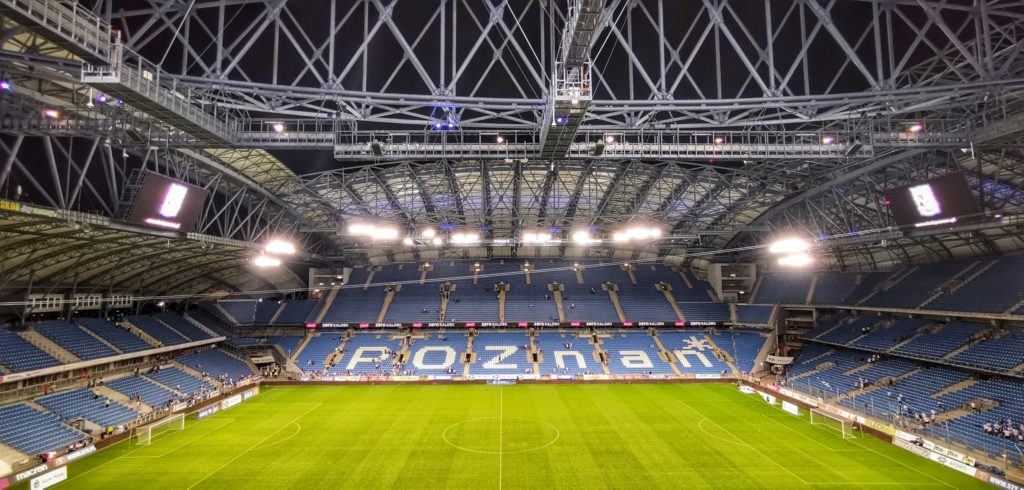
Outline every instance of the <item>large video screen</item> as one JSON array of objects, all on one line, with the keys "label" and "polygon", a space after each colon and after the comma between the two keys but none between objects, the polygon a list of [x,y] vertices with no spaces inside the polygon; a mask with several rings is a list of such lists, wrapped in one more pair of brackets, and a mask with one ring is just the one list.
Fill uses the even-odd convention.
[{"label": "large video screen", "polygon": [[147,173],[128,217],[130,223],[173,231],[189,232],[194,230],[208,195],[205,189],[154,173]]},{"label": "large video screen", "polygon": [[975,219],[981,210],[962,173],[954,173],[916,184],[893,189],[886,192],[885,196],[891,212],[897,224],[901,226],[928,226]]}]

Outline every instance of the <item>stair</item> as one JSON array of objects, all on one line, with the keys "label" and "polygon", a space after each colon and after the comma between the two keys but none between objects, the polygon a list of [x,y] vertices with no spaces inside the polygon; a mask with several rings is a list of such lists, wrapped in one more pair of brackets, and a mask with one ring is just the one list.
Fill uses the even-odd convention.
[{"label": "stair", "polygon": [[[536,343],[534,335],[529,335],[530,343],[530,354],[536,353],[537,351]],[[537,361],[532,361],[533,369],[533,373],[540,375],[539,362]],[[531,357],[532,360],[532,354]]]},{"label": "stair", "polygon": [[626,272],[629,277],[632,284],[638,284],[638,281],[636,277],[635,272],[632,268],[627,268]]},{"label": "stair", "polygon": [[173,332],[179,335],[183,338],[191,341],[190,337],[180,332],[173,327],[169,324],[155,316],[151,319],[160,323]]},{"label": "stair", "polygon": [[[988,411],[1000,406],[998,401],[982,398],[978,398],[967,402],[964,406],[944,411],[936,415],[934,423],[938,424],[951,421],[971,414]],[[969,407],[971,402],[975,403],[976,408],[974,411]]]},{"label": "stair", "polygon": [[340,291],[341,287],[332,288],[327,297],[321,310],[317,315],[314,321],[314,323],[320,324],[336,298]]},{"label": "stair", "polygon": [[875,364],[865,362],[865,363],[852,369],[848,370],[843,373],[845,375],[853,375],[857,373],[871,368],[875,366]]},{"label": "stair", "polygon": [[13,465],[29,459],[29,455],[20,452],[13,448],[2,443],[0,443],[0,474],[11,474]]},{"label": "stair", "polygon": [[25,340],[64,363],[69,363],[81,361],[79,358],[53,341],[47,338],[40,333],[35,331],[17,332]]},{"label": "stair", "polygon": [[1016,311],[1022,308],[1024,308],[1024,296],[1022,296],[1022,299],[1009,308],[1003,313],[1008,314],[1012,314]]},{"label": "stair", "polygon": [[576,278],[578,284],[584,284],[584,280],[583,276],[582,269],[575,271]]},{"label": "stair", "polygon": [[212,337],[221,337],[222,335],[214,331],[205,325],[189,315],[185,314],[181,316],[195,326]]},{"label": "stair", "polygon": [[382,323],[386,315],[388,309],[390,305],[393,300],[396,293],[393,289],[389,289],[385,294],[382,306],[376,320],[377,323]]},{"label": "stair", "polygon": [[709,335],[703,335],[703,337],[709,344],[718,357],[730,367],[732,374],[740,374],[739,369],[735,365],[733,360],[728,352],[718,347]]},{"label": "stair", "polygon": [[[978,339],[970,341],[964,345],[947,354],[940,359],[944,360],[949,360],[961,353],[975,346],[980,343],[985,341],[984,335],[979,335]],[[991,335],[993,340],[1001,337],[1007,334],[1009,331],[997,331],[996,327],[991,327],[982,332],[986,335]]]},{"label": "stair", "polygon": [[296,347],[290,357],[290,359],[294,361],[305,347],[306,347],[314,336],[314,335],[310,334],[306,334],[300,342]]},{"label": "stair", "polygon": [[609,288],[607,292],[612,303],[621,322],[625,322],[626,320],[616,291],[611,288]]},{"label": "stair", "polygon": [[679,269],[681,270],[676,270],[677,274],[681,277],[684,283],[688,288],[693,289],[693,286],[689,279],[685,274],[683,270]]},{"label": "stair", "polygon": [[805,362],[811,362],[816,361],[822,358],[832,354],[836,352],[835,350],[830,350],[823,353],[806,360]]},{"label": "stair", "polygon": [[906,267],[889,278],[883,281],[870,293],[859,301],[857,304],[862,304],[880,292],[889,290],[890,289],[919,268],[919,266],[914,266]]},{"label": "stair", "polygon": [[965,380],[955,383],[939,390],[935,392],[930,395],[931,398],[938,398],[947,394],[955,392],[971,386],[980,382],[979,380],[975,379],[965,379]]},{"label": "stair", "polygon": [[506,296],[507,292],[505,290],[501,290],[498,294],[499,310],[499,322],[505,322],[505,306]]},{"label": "stair", "polygon": [[[882,388],[887,388],[921,371],[921,369],[915,369],[896,377],[892,377],[888,376],[880,378],[875,382],[862,389],[856,389],[843,394],[833,399],[837,400],[842,400],[852,398],[862,394],[864,394],[872,392]],[[887,381],[891,380],[891,384]]]},{"label": "stair", "polygon": [[657,334],[656,330],[652,329],[648,333],[654,340],[656,345],[657,345],[662,358],[669,363],[676,375],[682,376],[682,373],[679,368],[673,360],[670,352],[663,344]]},{"label": "stair", "polygon": [[75,326],[104,345],[111,349],[116,353],[123,353],[123,351],[96,334],[89,329],[79,324],[75,323]]},{"label": "stair", "polygon": [[239,324],[238,320],[232,315],[219,303],[214,303],[213,306],[218,312],[221,317],[230,321],[228,322],[235,325]]},{"label": "stair", "polygon": [[813,299],[814,293],[815,292],[819,276],[817,273],[812,276],[812,280],[805,299],[805,304],[811,304]]},{"label": "stair", "polygon": [[685,318],[681,310],[675,300],[673,292],[665,288],[662,292],[676,314],[679,321],[686,322]]},{"label": "stair", "polygon": [[[947,293],[946,289],[948,285],[957,281],[965,274],[977,268],[981,261],[973,261],[966,267],[958,272],[952,277],[937,287],[934,293],[927,298],[914,309],[921,309],[942,295]],[[982,272],[990,267],[995,263],[993,262],[984,267],[980,268],[981,270],[974,273],[967,279],[955,285],[956,286],[949,289],[950,293],[958,289]]]},{"label": "stair", "polygon": [[790,381],[793,381],[805,378],[828,370],[837,366],[834,362],[829,361],[816,366],[816,368],[812,370],[790,378],[789,377]]},{"label": "stair", "polygon": [[738,319],[736,303],[728,303],[730,323],[734,324],[738,323]]},{"label": "stair", "polygon": [[556,306],[558,314],[559,322],[565,322],[565,317],[562,298],[561,291],[555,290],[553,292],[553,296]]},{"label": "stair", "polygon": [[129,333],[135,335],[143,340],[150,345],[155,348],[162,345],[158,340],[151,336],[143,330],[126,320],[123,323],[129,326]]},{"label": "stair", "polygon": [[439,317],[439,321],[443,322],[445,318],[446,314],[446,308],[449,301],[450,295],[448,294],[441,294],[441,301]]},{"label": "stair", "polygon": [[752,304],[756,302],[756,298],[764,279],[764,275],[760,275],[751,291],[749,302]]},{"label": "stair", "polygon": [[275,312],[272,316],[268,323],[272,325],[273,324],[274,324],[285,308],[287,303],[283,301],[279,304],[279,306]]}]

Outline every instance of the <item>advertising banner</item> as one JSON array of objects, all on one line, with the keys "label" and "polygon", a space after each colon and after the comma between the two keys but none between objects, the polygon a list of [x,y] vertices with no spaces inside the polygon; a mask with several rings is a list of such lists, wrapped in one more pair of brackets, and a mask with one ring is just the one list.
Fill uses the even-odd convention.
[{"label": "advertising banner", "polygon": [[751,387],[747,385],[740,385],[739,390],[741,393],[746,394],[752,394],[756,393],[756,390],[755,390]]},{"label": "advertising banner", "polygon": [[221,401],[221,409],[224,410],[232,407],[242,402],[242,397],[239,393],[235,395]]},{"label": "advertising banner", "polygon": [[772,355],[767,355],[765,361],[772,364],[783,365],[787,365],[792,363],[794,359],[793,357],[776,356]]},{"label": "advertising banner", "polygon": [[221,408],[219,404],[213,404],[208,407],[201,410],[196,413],[196,420],[200,420],[219,412]]},{"label": "advertising banner", "polygon": [[760,392],[757,393],[763,398],[765,402],[771,405],[777,405],[778,403],[777,398],[774,396],[766,393]]},{"label": "advertising banner", "polygon": [[67,466],[63,466],[55,470],[35,478],[30,481],[30,488],[33,490],[43,490],[66,480],[67,480]]},{"label": "advertising banner", "polygon": [[923,445],[925,448],[936,453],[961,462],[974,467],[975,460],[964,454],[934,443],[928,440],[924,440]]},{"label": "advertising banner", "polygon": [[696,380],[697,379],[720,379],[722,375],[715,373],[710,373],[712,374],[704,373],[699,373],[695,375]]},{"label": "advertising banner", "polygon": [[801,415],[799,408],[796,404],[791,403],[787,401],[783,401],[782,406],[783,410],[787,412],[797,416]]},{"label": "advertising banner", "polygon": [[274,356],[270,355],[266,355],[262,356],[253,356],[249,359],[255,364],[270,364],[275,362]]},{"label": "advertising banner", "polygon": [[242,398],[243,400],[247,400],[259,394],[259,388],[258,386],[251,389],[247,390],[242,393]]}]

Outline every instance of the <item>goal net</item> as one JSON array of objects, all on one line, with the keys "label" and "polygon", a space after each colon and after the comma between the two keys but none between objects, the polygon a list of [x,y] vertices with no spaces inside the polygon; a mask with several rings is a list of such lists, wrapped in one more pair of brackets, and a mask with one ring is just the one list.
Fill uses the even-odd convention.
[{"label": "goal net", "polygon": [[154,423],[148,425],[135,428],[135,445],[147,446],[151,444],[154,437],[172,431],[179,431],[184,430],[184,423],[185,419],[184,414],[175,414]]},{"label": "goal net", "polygon": [[822,426],[836,431],[840,433],[844,439],[851,439],[856,437],[852,421],[815,409],[810,409],[810,423],[814,426]]}]

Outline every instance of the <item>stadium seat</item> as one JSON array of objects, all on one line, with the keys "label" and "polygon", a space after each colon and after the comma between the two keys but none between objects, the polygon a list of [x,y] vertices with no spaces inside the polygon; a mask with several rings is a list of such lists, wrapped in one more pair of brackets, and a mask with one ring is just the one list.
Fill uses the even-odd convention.
[{"label": "stadium seat", "polygon": [[137,352],[154,348],[139,337],[130,333],[124,328],[115,325],[103,319],[83,317],[78,319],[78,323],[88,330],[110,343],[123,352],[128,353],[133,352]]},{"label": "stadium seat", "polygon": [[46,321],[36,325],[35,330],[81,359],[86,360],[112,356],[120,354],[95,337],[85,332],[78,326],[72,323],[64,321]]},{"label": "stadium seat", "polygon": [[60,365],[61,362],[16,334],[5,329],[0,329],[0,363],[14,372],[30,371]]}]

